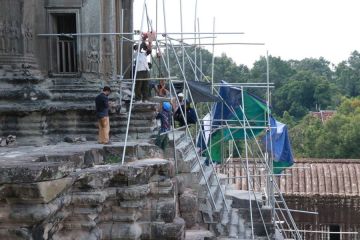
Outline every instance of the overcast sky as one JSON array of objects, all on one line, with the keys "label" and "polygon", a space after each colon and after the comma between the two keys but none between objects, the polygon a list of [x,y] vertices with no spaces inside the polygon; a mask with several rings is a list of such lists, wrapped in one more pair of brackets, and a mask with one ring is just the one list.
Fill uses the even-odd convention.
[{"label": "overcast sky", "polygon": [[[217,35],[215,42],[219,43],[232,42],[244,42],[265,43],[265,46],[230,45],[226,46],[215,46],[215,55],[219,55],[224,52],[239,64],[245,64],[251,67],[253,63],[268,51],[270,56],[278,56],[285,60],[294,59],[300,60],[309,57],[317,58],[322,57],[335,64],[347,59],[352,51],[356,50],[360,51],[360,0],[197,0],[197,16],[199,20],[200,32],[213,32],[213,20],[215,16],[215,32],[244,32],[244,35]],[[166,26],[168,32],[180,32],[180,0],[165,0]],[[147,0],[148,14],[155,29],[157,24],[158,32],[164,32],[163,0]],[[183,18],[183,32],[194,32],[195,6],[196,0],[182,0]],[[140,29],[144,0],[134,0],[134,29]],[[201,43],[211,43],[213,39],[201,39]],[[158,2],[158,22],[156,25],[156,2]],[[146,24],[143,30],[147,30]]]}]

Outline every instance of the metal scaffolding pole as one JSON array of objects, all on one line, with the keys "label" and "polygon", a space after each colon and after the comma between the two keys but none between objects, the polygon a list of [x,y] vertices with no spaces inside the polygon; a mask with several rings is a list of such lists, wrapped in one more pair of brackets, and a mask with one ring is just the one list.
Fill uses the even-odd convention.
[{"label": "metal scaffolding pole", "polygon": [[[132,109],[134,99],[135,83],[136,83],[137,71],[138,64],[136,64],[133,78],[132,86],[130,103],[128,116],[127,123],[125,138],[124,142],[124,146],[123,150],[122,159],[121,163],[124,164],[126,150],[128,138],[130,122]],[[142,19],[141,24],[141,30],[143,26],[143,22],[146,8],[146,0],[144,0],[143,7]],[[137,50],[136,62],[138,62],[139,55],[140,51],[140,47],[138,47]],[[138,46],[140,46],[140,39],[138,42]]]}]

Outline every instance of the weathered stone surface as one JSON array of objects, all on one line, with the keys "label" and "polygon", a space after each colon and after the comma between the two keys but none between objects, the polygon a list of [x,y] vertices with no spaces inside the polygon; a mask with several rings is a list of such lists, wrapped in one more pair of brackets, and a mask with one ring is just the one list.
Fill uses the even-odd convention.
[{"label": "weathered stone surface", "polygon": [[168,223],[173,222],[174,219],[176,214],[176,203],[174,198],[168,198],[166,199],[160,199],[157,201],[156,208],[156,220],[160,220],[165,222]]},{"label": "weathered stone surface", "polygon": [[103,164],[104,162],[104,152],[101,150],[96,149],[92,149],[85,152],[84,160],[84,163],[86,167],[91,167],[95,165]]},{"label": "weathered stone surface", "polygon": [[69,205],[70,201],[70,197],[62,197],[56,199],[50,203],[46,204],[0,204],[0,228],[7,223],[16,224],[23,226],[30,226],[34,224],[38,223],[46,219],[57,212],[63,207]]},{"label": "weathered stone surface", "polygon": [[138,223],[121,223],[115,222],[113,223],[108,223],[100,224],[99,226],[102,231],[102,239],[105,240],[139,240],[142,233],[142,229]]},{"label": "weathered stone surface", "polygon": [[134,186],[125,188],[126,187],[117,189],[117,196],[119,200],[136,200],[145,198],[150,192],[150,186],[148,185],[142,185],[138,186]]},{"label": "weathered stone surface", "polygon": [[174,196],[174,195],[176,192],[176,187],[175,189],[176,181],[175,183],[169,179],[163,179],[158,181],[154,181],[154,183],[152,178],[150,184],[150,191],[152,195],[155,195],[165,197],[169,197]]},{"label": "weathered stone surface", "polygon": [[159,223],[153,223],[151,228],[152,232],[151,239],[156,239],[177,240],[181,240],[185,239],[185,230],[184,232],[185,226],[185,222],[182,218],[176,217],[178,218],[175,218],[173,223],[165,223],[167,224]]},{"label": "weathered stone surface", "polygon": [[99,240],[103,239],[101,230],[99,228],[95,228],[90,231],[85,229],[86,230],[73,230],[69,231],[68,229],[66,229],[56,232],[54,235],[53,234],[51,239],[54,240]]},{"label": "weathered stone surface", "polygon": [[117,195],[116,194],[116,190],[114,189],[108,189],[100,191],[82,192],[74,192],[70,195],[72,196],[71,200],[71,204],[78,205],[90,205],[95,206],[95,205],[104,203],[108,197]]},{"label": "weathered stone surface", "polygon": [[5,240],[33,240],[31,233],[29,230],[29,229],[18,227],[20,228],[13,228],[15,229],[10,228],[6,228],[4,229],[0,228],[0,239]]},{"label": "weathered stone surface", "polygon": [[192,212],[197,210],[198,208],[198,201],[196,193],[190,189],[186,189],[184,193],[179,196],[179,204],[180,212]]},{"label": "weathered stone surface", "polygon": [[180,216],[184,219],[186,223],[186,227],[189,228],[193,227],[198,221],[198,214],[199,208],[197,196],[191,189],[186,189],[184,193],[180,195],[179,196],[179,206]]},{"label": "weathered stone surface", "polygon": [[63,178],[67,176],[76,169],[72,162],[62,163],[51,162],[43,163],[33,162],[31,158],[27,161],[17,163],[22,165],[15,166],[14,164],[7,164],[0,168],[0,183],[27,183],[43,181],[52,180]]},{"label": "weathered stone surface", "polygon": [[70,187],[73,183],[75,179],[68,177],[64,178],[42,182],[31,183],[13,184],[5,184],[0,187],[0,199],[5,199],[9,203],[27,202],[30,203],[47,203],[51,201],[64,191]]}]

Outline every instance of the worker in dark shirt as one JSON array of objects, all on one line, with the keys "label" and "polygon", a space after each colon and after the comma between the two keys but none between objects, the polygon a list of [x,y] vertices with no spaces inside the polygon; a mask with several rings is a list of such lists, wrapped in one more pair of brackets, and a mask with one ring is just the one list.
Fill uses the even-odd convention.
[{"label": "worker in dark shirt", "polygon": [[172,122],[171,123],[172,117],[172,107],[170,103],[168,102],[164,102],[162,105],[162,111],[161,111],[157,114],[156,119],[160,119],[161,123],[159,133],[155,141],[155,144],[160,147],[164,150],[167,147],[169,140],[167,132],[170,131]]},{"label": "worker in dark shirt", "polygon": [[[197,119],[195,111],[191,106],[189,101],[186,101],[186,108],[183,103],[176,111],[174,114],[174,120],[179,122],[180,127],[185,126],[185,124],[195,124],[197,121]],[[186,122],[183,116],[183,114],[186,114]],[[180,109],[181,107],[181,111]]]},{"label": "worker in dark shirt", "polygon": [[110,143],[109,138],[110,127],[109,118],[109,113],[108,115],[109,109],[109,103],[108,96],[110,95],[111,91],[110,87],[106,86],[103,89],[102,93],[101,93],[97,96],[95,100],[96,108],[96,115],[98,119],[99,134],[98,137],[98,143],[103,144],[108,144]]}]

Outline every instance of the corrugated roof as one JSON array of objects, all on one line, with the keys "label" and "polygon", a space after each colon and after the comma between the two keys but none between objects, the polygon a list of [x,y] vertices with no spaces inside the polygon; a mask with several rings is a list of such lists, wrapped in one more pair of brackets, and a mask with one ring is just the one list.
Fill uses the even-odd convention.
[{"label": "corrugated roof", "polygon": [[[278,177],[280,190],[286,195],[321,196],[360,196],[360,160],[354,159],[298,159],[292,168],[287,169],[283,173],[285,176]],[[265,184],[265,176],[260,177],[254,177],[256,191],[264,190]],[[236,183],[240,189],[247,190],[247,182],[246,178],[237,178]],[[264,170],[257,170],[253,171],[255,165],[251,164],[251,174],[259,175],[258,174],[264,175]],[[246,176],[243,168],[240,172],[238,169],[237,176]]]}]

